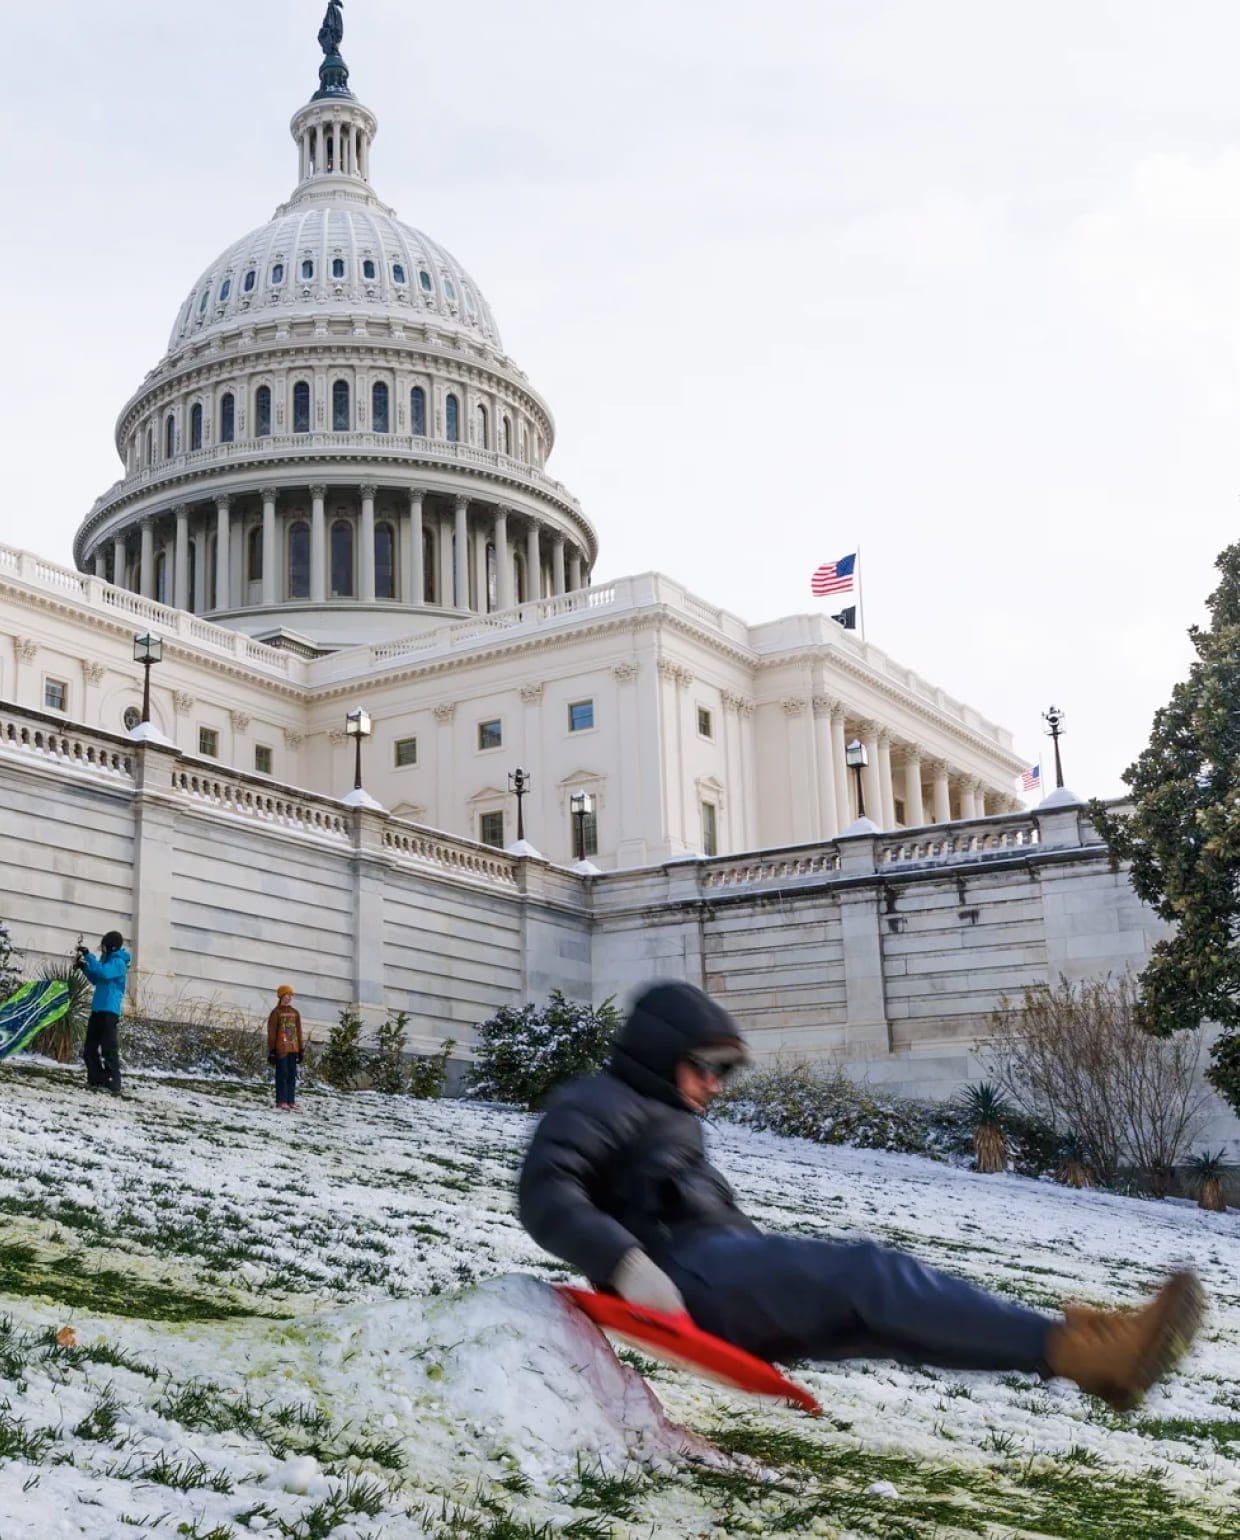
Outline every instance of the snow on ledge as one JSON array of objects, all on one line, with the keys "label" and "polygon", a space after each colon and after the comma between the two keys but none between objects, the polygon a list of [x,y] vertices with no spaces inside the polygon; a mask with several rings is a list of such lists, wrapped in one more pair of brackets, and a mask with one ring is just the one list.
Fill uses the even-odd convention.
[{"label": "snow on ledge", "polygon": [[385,811],[383,805],[367,793],[364,789],[356,788],[340,800],[346,807],[366,809],[381,812]]},{"label": "snow on ledge", "polygon": [[530,842],[524,839],[520,839],[507,846],[505,853],[517,858],[544,860],[542,853],[535,848]]},{"label": "snow on ledge", "polygon": [[158,747],[174,749],[178,747],[172,740],[166,737],[151,721],[140,723],[127,734],[133,743],[148,743]]}]

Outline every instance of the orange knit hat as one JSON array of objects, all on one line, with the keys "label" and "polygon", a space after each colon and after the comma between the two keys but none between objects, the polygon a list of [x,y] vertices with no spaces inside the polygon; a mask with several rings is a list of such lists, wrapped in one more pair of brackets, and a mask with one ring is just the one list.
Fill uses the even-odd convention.
[{"label": "orange knit hat", "polygon": [[282,997],[288,995],[293,995],[295,992],[292,986],[288,984],[281,984],[276,991],[278,997]]}]

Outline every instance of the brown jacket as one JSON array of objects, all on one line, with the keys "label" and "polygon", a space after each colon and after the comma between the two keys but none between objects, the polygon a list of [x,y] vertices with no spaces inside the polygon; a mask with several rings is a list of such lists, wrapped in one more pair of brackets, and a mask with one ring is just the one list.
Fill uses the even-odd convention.
[{"label": "brown jacket", "polygon": [[293,1053],[302,1054],[304,1046],[300,1014],[293,1006],[282,1002],[273,1009],[269,1016],[267,1026],[267,1052],[281,1058]]}]

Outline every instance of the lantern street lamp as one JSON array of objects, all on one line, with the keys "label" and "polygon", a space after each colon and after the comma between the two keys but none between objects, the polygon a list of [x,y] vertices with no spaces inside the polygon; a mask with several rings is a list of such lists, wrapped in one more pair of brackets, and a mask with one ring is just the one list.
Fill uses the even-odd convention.
[{"label": "lantern street lamp", "polygon": [[360,708],[347,714],[346,721],[346,735],[355,739],[355,782],[354,789],[358,791],[362,790],[362,740],[372,734],[372,718],[366,710]]},{"label": "lantern street lamp", "polygon": [[845,747],[845,760],[847,767],[855,772],[856,784],[857,816],[863,820],[866,816],[864,797],[862,772],[868,765],[868,754],[865,746],[859,739],[855,739]]},{"label": "lantern street lamp", "polygon": [[517,798],[517,837],[518,843],[524,841],[523,800],[531,788],[532,778],[530,774],[519,768],[508,774],[509,791]]},{"label": "lantern street lamp", "polygon": [[1056,783],[1057,789],[1064,787],[1064,781],[1059,743],[1063,731],[1064,713],[1057,707],[1053,705],[1043,714],[1043,719],[1047,724],[1048,734],[1052,739],[1054,748]]},{"label": "lantern street lamp", "polygon": [[141,722],[146,725],[150,720],[150,669],[162,661],[162,638],[152,633],[148,633],[134,638],[134,659],[144,667],[144,677],[143,700]]},{"label": "lantern street lamp", "polygon": [[572,793],[570,800],[570,810],[576,826],[576,851],[578,860],[584,862],[586,858],[585,843],[585,820],[595,812],[595,798],[587,792]]}]

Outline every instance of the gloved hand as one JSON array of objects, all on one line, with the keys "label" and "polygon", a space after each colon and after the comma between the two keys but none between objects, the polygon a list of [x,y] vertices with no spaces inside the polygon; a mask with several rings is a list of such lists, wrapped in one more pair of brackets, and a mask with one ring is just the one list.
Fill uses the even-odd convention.
[{"label": "gloved hand", "polygon": [[269,1052],[267,1056],[267,1061],[269,1065],[275,1065],[277,1062],[277,1055],[273,1052]]},{"label": "gloved hand", "polygon": [[651,1260],[641,1248],[635,1246],[623,1256],[610,1281],[611,1285],[621,1297],[629,1303],[669,1314],[683,1313],[686,1307],[682,1296],[671,1278]]}]

